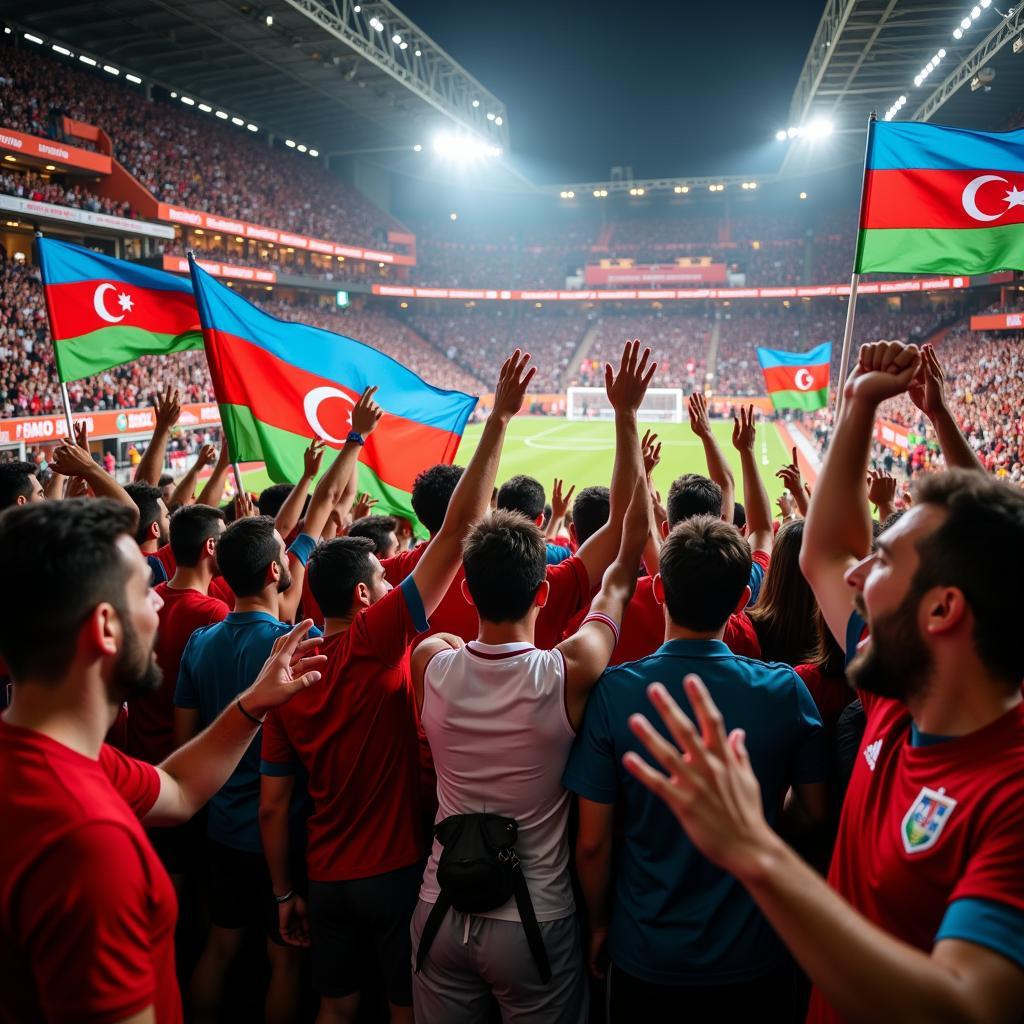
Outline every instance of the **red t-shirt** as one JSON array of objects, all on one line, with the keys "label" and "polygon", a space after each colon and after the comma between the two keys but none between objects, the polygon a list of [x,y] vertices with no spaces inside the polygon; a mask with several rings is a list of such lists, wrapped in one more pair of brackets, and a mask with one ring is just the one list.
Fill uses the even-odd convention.
[{"label": "red t-shirt", "polygon": [[[549,584],[548,601],[538,615],[535,627],[534,645],[539,649],[552,649],[560,643],[568,623],[576,613],[587,606],[592,595],[587,571],[583,562],[574,556],[557,565],[547,566],[546,577]],[[427,635],[444,632],[459,636],[466,642],[478,638],[479,622],[476,610],[464,597],[461,586],[465,577],[461,564],[452,584],[429,619],[430,625]],[[387,581],[395,587],[412,573],[427,547],[427,543],[421,543],[417,547],[384,560],[382,564]]]},{"label": "red t-shirt", "polygon": [[812,664],[804,664],[794,667],[797,673],[803,681],[816,705],[827,731],[834,728],[842,711],[856,698],[844,675],[830,676],[824,674],[820,666]]},{"label": "red t-shirt", "polygon": [[0,817],[5,829],[0,849],[0,1021],[11,1024],[45,1020],[51,1022],[115,1022],[153,1006],[157,1024],[178,1024],[183,1018],[175,972],[174,939],[177,903],[169,877],[153,850],[138,819],[154,805],[161,785],[155,769],[104,746],[95,761],[37,732],[8,725],[0,719]]},{"label": "red t-shirt", "polygon": [[173,751],[174,696],[181,656],[194,630],[222,621],[230,610],[224,602],[192,589],[173,589],[166,581],[153,588],[164,602],[159,612],[159,625],[155,649],[157,661],[163,673],[163,680],[158,691],[128,701],[127,754],[151,764],[158,764]]},{"label": "red t-shirt", "polygon": [[176,562],[170,544],[168,543],[157,549],[152,555],[163,565],[168,579],[172,577],[176,570]]},{"label": "red t-shirt", "polygon": [[[911,718],[903,704],[860,692],[866,715],[862,754],[857,757],[845,798],[834,855],[828,877],[829,884],[861,914],[893,936],[921,950],[931,951],[948,908],[955,900],[974,899],[991,901],[1024,912],[1024,874],[1020,862],[1024,833],[1024,702],[984,728],[967,735],[923,746],[911,746]],[[842,1019],[815,988],[807,1019],[810,1024],[838,1024]]]},{"label": "red t-shirt", "polygon": [[[620,630],[620,638],[608,665],[613,666],[647,657],[652,654],[663,644],[665,635],[665,622],[663,606],[655,599],[652,576],[646,576],[639,580],[634,594],[626,608]],[[730,616],[722,639],[734,654],[760,660],[761,648],[752,622],[745,611]],[[578,630],[589,611],[589,606],[578,613],[570,622],[564,634],[566,639]]]},{"label": "red t-shirt", "polygon": [[222,575],[212,578],[209,588],[209,595],[221,601],[227,606],[229,610],[233,610],[235,605],[236,596]]},{"label": "red t-shirt", "polygon": [[328,657],[320,683],[301,692],[268,715],[263,726],[261,772],[268,775],[290,774],[300,762],[308,774],[307,790],[315,808],[308,821],[307,863],[310,880],[339,881],[375,876],[416,863],[425,853],[421,826],[416,703],[406,650],[425,624],[418,592],[411,580],[358,614],[349,629],[324,638],[319,651]]}]

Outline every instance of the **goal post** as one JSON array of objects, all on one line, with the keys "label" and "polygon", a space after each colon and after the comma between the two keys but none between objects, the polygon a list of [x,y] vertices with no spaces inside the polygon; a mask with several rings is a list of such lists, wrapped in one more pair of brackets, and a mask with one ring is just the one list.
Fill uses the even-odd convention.
[{"label": "goal post", "polygon": [[[566,399],[566,414],[568,420],[613,420],[614,412],[603,387],[574,387],[567,388]],[[644,422],[682,422],[684,405],[682,388],[649,388],[638,412],[638,420]]]}]

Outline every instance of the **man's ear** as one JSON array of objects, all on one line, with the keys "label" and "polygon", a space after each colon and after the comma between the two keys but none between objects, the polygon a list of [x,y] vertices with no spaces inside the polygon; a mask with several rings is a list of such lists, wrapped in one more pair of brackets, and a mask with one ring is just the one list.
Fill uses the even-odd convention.
[{"label": "man's ear", "polygon": [[460,585],[461,592],[465,600],[470,606],[475,607],[475,605],[466,580],[463,578]]},{"label": "man's ear", "polygon": [[281,566],[275,558],[270,564],[267,569],[265,577],[264,587],[271,585],[276,585],[281,575]]},{"label": "man's ear", "polygon": [[664,605],[665,601],[664,583],[660,572],[654,575],[652,582],[653,595],[657,604]]},{"label": "man's ear", "polygon": [[117,612],[111,604],[101,601],[93,610],[86,620],[80,633],[80,644],[83,640],[88,647],[90,656],[112,656],[118,653],[123,631]]},{"label": "man's ear", "polygon": [[542,608],[546,605],[549,598],[550,590],[550,585],[546,578],[541,584],[536,593],[533,602],[536,607]]},{"label": "man's ear", "polygon": [[369,607],[372,603],[372,599],[370,591],[367,585],[363,581],[356,584],[353,593],[353,606],[364,608]]},{"label": "man's ear", "polygon": [[947,634],[962,624],[970,612],[970,608],[962,591],[955,587],[936,588],[929,591],[922,600],[919,613],[923,620],[924,631],[933,636],[941,636]]},{"label": "man's ear", "polygon": [[159,521],[154,521],[148,528],[148,539],[159,540],[160,532]]},{"label": "man's ear", "polygon": [[660,523],[660,529],[661,535],[663,539],[667,539],[671,530],[670,526],[667,520]]},{"label": "man's ear", "polygon": [[539,527],[543,528],[544,513],[543,512],[537,516],[535,520],[535,524]]}]

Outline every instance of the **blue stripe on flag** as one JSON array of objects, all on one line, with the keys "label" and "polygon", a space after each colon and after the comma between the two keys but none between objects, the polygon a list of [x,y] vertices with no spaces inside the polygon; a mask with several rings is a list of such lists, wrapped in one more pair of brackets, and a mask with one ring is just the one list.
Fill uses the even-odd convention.
[{"label": "blue stripe on flag", "polygon": [[760,364],[763,369],[781,366],[786,367],[806,367],[822,365],[829,363],[831,358],[831,342],[825,342],[805,353],[800,353],[757,347],[757,353]]},{"label": "blue stripe on flag", "polygon": [[886,170],[899,169],[1005,171],[1024,173],[1024,129],[1004,132],[983,132],[926,123],[894,122],[873,122],[867,170]]},{"label": "blue stripe on flag", "polygon": [[186,278],[176,276],[162,270],[158,270],[97,253],[77,245],[48,238],[37,238],[37,244],[44,286],[98,280],[117,280],[140,288],[181,292],[191,295],[192,289],[191,282]]},{"label": "blue stripe on flag", "polygon": [[221,284],[190,260],[194,289],[203,329],[217,330],[246,340],[266,350],[279,359],[317,376],[334,381],[359,394],[371,384],[380,387],[374,398],[382,408],[393,415],[460,434],[478,399],[458,391],[447,391],[435,387],[389,356],[354,339],[319,328],[280,320],[259,309]]}]

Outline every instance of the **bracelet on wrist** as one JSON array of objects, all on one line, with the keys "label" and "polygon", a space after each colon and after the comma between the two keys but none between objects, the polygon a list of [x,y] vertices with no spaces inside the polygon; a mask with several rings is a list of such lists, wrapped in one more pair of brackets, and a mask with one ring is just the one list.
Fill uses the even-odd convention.
[{"label": "bracelet on wrist", "polygon": [[274,895],[275,902],[279,905],[289,902],[295,897],[295,893],[293,889],[290,889],[287,893],[281,896]]},{"label": "bracelet on wrist", "polygon": [[252,722],[258,725],[263,725],[263,719],[257,717],[249,712],[243,705],[239,696],[235,703],[239,711],[248,719]]}]

